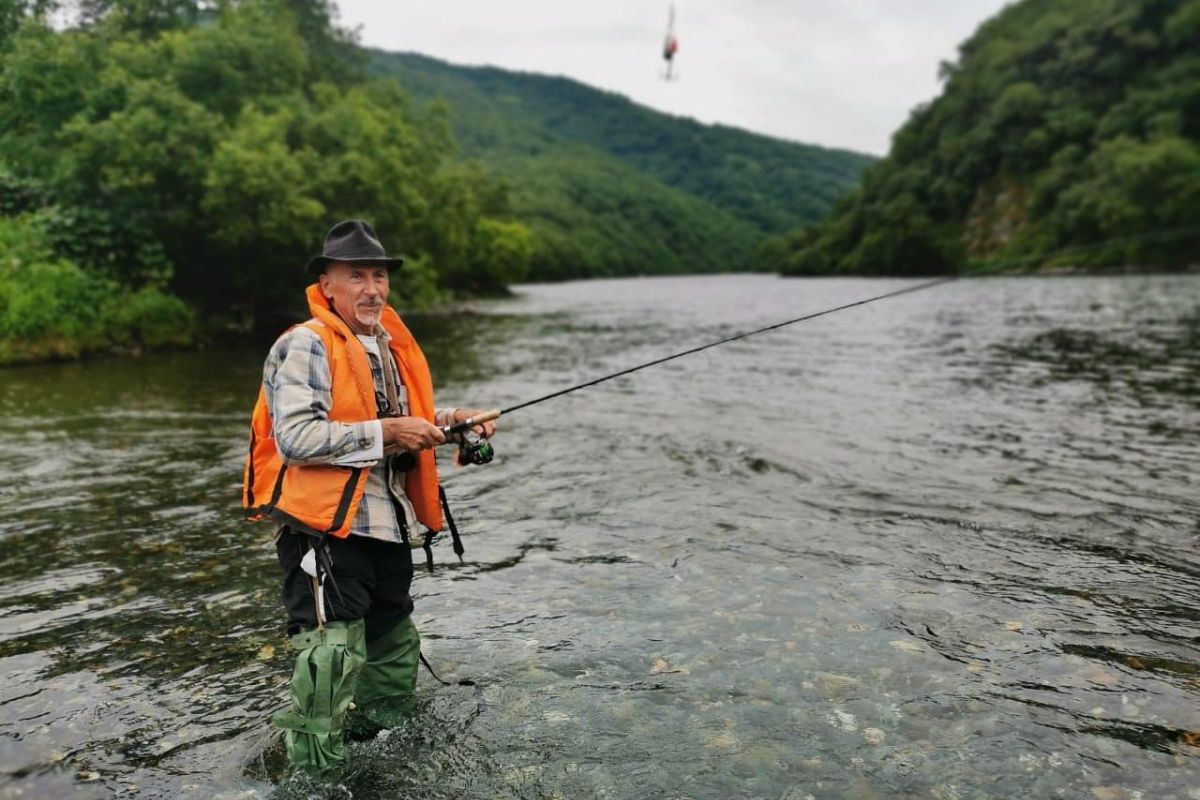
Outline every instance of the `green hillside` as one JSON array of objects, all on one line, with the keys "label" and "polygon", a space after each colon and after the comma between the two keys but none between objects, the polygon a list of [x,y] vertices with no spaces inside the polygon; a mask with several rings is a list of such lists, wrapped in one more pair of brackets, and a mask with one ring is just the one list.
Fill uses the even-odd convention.
[{"label": "green hillside", "polygon": [[905,274],[942,273],[1001,263],[1035,269],[1057,264],[1174,266],[1197,262],[1200,207],[1200,0],[1021,0],[983,24],[961,48],[958,62],[943,65],[944,91],[934,102],[918,108],[894,137],[890,154],[865,173],[861,188],[843,200],[830,220],[774,241],[763,251],[766,263],[794,275],[835,272]]},{"label": "green hillside", "polygon": [[746,269],[756,267],[756,250],[767,235],[781,233],[800,223],[820,220],[854,183],[872,159],[860,154],[791,143],[722,126],[709,126],[642,108],[622,96],[595,89],[565,78],[451,65],[421,55],[371,52],[374,73],[397,77],[408,91],[421,100],[445,99],[462,156],[477,159],[509,184],[515,216],[539,234],[532,275],[546,277]]}]

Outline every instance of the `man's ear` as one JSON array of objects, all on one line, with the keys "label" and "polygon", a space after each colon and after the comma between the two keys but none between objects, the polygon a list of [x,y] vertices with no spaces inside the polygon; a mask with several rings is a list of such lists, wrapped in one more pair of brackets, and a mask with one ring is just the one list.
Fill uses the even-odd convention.
[{"label": "man's ear", "polygon": [[330,287],[331,283],[331,277],[326,273],[323,272],[317,276],[321,292],[326,299],[332,300],[332,295]]}]

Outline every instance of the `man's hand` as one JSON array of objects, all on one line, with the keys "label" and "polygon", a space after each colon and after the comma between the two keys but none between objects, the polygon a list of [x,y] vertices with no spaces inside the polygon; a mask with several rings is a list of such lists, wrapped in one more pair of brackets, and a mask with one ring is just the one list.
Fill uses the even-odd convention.
[{"label": "man's hand", "polygon": [[[472,429],[477,433],[487,438],[493,437],[497,428],[495,421],[488,421],[472,427]],[[452,419],[455,423],[460,422],[469,418],[475,416],[485,413],[485,410],[477,409],[456,409]]]},{"label": "man's hand", "polygon": [[404,417],[387,417],[380,420],[383,433],[384,454],[390,454],[400,451],[416,452],[443,444],[447,440],[441,429],[420,417],[402,416]]}]

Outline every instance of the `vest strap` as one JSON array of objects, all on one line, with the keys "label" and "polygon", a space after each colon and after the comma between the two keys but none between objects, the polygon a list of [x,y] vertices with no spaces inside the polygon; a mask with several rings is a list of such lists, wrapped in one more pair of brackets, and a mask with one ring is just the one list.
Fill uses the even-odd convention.
[{"label": "vest strap", "polygon": [[[284,477],[289,465],[285,462],[281,464],[271,496],[267,503],[257,507],[246,508],[245,516],[250,519],[258,519],[267,516],[272,516],[282,494]],[[248,489],[247,493],[249,497],[252,491]]]},{"label": "vest strap", "polygon": [[449,507],[446,494],[443,487],[439,483],[438,492],[447,525],[450,531],[454,552],[458,556],[460,563],[463,563],[463,557],[465,550],[460,536]]},{"label": "vest strap", "polygon": [[[344,489],[332,522],[326,533],[331,533],[341,528],[346,518],[352,500],[356,492],[360,477],[363,471],[361,467],[353,467]],[[280,473],[280,485],[282,485],[283,469]],[[272,504],[278,500],[276,496]]]},{"label": "vest strap", "polygon": [[252,425],[249,447],[249,454],[247,460],[247,473],[245,481],[243,505],[244,509],[253,509],[255,505],[254,500],[253,490],[255,474],[254,457],[254,453],[257,442],[257,436]]}]

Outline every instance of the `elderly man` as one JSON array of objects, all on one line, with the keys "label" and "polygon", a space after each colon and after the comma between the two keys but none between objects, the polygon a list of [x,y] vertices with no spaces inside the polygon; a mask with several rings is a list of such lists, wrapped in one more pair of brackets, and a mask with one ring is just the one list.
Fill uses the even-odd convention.
[{"label": "elderly man", "polygon": [[[283,595],[291,644],[299,652],[291,684],[291,708],[273,718],[286,732],[287,755],[294,765],[322,770],[344,761],[343,723],[348,709],[373,726],[387,726],[413,697],[420,651],[420,639],[411,618],[412,546],[423,544],[444,525],[434,448],[447,440],[441,428],[479,414],[468,409],[435,409],[431,378],[424,354],[389,303],[389,271],[402,265],[402,259],[389,257],[372,228],[361,220],[348,220],[335,225],[307,268],[317,281],[306,289],[312,319],[283,333],[269,352],[252,421],[251,448],[245,471],[244,501],[248,517],[278,522],[277,551],[284,576]],[[476,429],[486,437],[495,433],[492,422]]]}]

